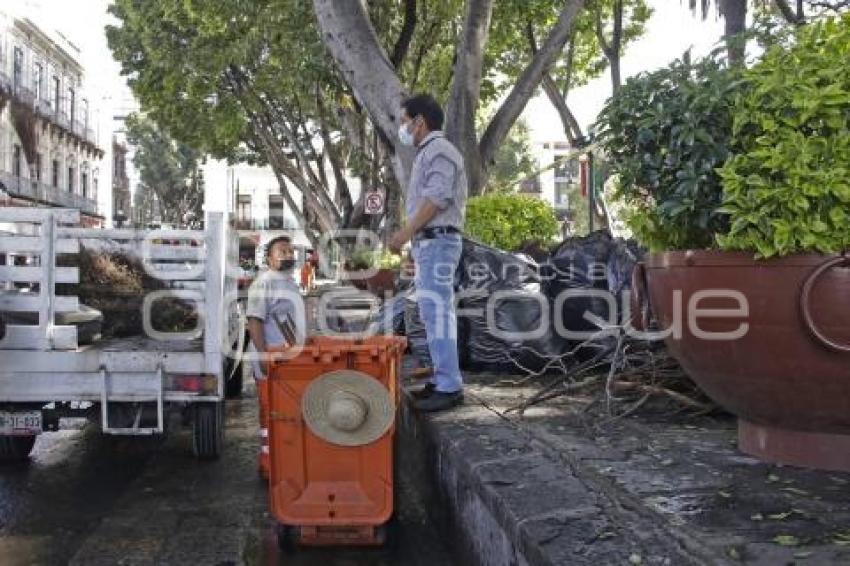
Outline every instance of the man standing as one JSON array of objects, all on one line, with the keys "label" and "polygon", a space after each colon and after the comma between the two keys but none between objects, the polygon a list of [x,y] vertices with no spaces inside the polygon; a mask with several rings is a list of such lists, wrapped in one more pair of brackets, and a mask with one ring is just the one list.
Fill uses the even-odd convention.
[{"label": "man standing", "polygon": [[438,102],[429,95],[416,95],[403,102],[399,138],[402,144],[417,146],[406,198],[406,225],[393,236],[389,248],[397,253],[406,242],[412,241],[412,255],[416,269],[415,282],[419,312],[425,326],[433,370],[431,381],[416,396],[414,407],[422,411],[440,411],[463,403],[463,382],[459,367],[457,349],[457,327],[453,284],[462,249],[461,231],[463,226],[467,193],[467,181],[462,155],[442,132],[444,114]]},{"label": "man standing", "polygon": [[268,269],[262,272],[250,287],[246,308],[247,324],[251,341],[248,349],[253,358],[253,370],[258,393],[261,445],[261,451],[258,457],[259,472],[267,479],[269,475],[269,454],[268,437],[269,415],[269,383],[264,371],[268,348],[286,344],[287,339],[281,328],[291,317],[294,327],[295,343],[303,343],[306,337],[306,319],[303,301],[293,275],[295,263],[291,239],[287,236],[278,236],[268,242],[265,255]]}]

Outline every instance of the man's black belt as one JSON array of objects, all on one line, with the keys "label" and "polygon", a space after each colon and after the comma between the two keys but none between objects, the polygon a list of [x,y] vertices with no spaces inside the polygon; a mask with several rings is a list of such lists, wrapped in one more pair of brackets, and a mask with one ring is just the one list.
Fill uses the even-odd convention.
[{"label": "man's black belt", "polygon": [[434,226],[421,229],[417,234],[417,237],[423,239],[431,239],[435,238],[439,235],[450,234],[458,234],[462,232],[459,228],[452,226]]}]

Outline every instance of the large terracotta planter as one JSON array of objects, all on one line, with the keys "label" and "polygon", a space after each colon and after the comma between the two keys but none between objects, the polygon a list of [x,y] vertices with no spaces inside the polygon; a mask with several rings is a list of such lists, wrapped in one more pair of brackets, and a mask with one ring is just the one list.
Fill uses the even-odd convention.
[{"label": "large terracotta planter", "polygon": [[367,279],[367,288],[369,292],[381,298],[390,297],[395,293],[395,283],[396,271],[391,269],[379,269],[373,276]]},{"label": "large terracotta planter", "polygon": [[[354,287],[362,291],[367,291],[379,297],[392,296],[395,291],[395,279],[396,271],[389,269],[378,269],[373,271],[367,270],[357,270],[349,272],[349,280]],[[373,275],[366,275],[371,272]]]},{"label": "large terracotta planter", "polygon": [[[665,343],[691,377],[716,402],[739,417],[739,449],[764,460],[827,469],[850,471],[850,257],[806,255],[759,261],[746,253],[690,251],[653,254],[646,259],[645,272],[650,305],[663,329],[675,324],[676,303],[681,306],[680,336],[668,336]],[[740,309],[745,302],[747,310],[730,317],[707,316],[692,309]],[[735,332],[744,329],[743,335],[733,339],[708,339],[699,333]],[[707,297],[695,302],[695,294],[712,290],[727,297]],[[698,316],[695,324],[689,324],[689,314]]]}]

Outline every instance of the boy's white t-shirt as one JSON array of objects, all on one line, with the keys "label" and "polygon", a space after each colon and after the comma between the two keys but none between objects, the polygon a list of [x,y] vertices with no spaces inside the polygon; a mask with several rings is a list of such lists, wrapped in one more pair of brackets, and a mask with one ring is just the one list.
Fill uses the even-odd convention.
[{"label": "boy's white t-shirt", "polygon": [[[285,339],[275,319],[285,323],[288,314],[295,323],[295,333],[298,343],[303,343],[306,337],[306,314],[303,298],[291,273],[288,273],[267,269],[261,272],[249,289],[246,311],[247,318],[256,318],[263,321],[263,331],[267,346],[279,346],[285,343]],[[263,366],[252,340],[247,351],[252,353],[252,361],[254,376],[258,380],[264,377]]]}]

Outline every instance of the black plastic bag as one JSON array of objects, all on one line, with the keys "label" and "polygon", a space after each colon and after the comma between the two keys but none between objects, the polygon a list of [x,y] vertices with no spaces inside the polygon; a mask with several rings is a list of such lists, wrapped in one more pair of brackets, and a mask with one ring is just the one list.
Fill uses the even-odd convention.
[{"label": "black plastic bag", "polygon": [[424,324],[420,317],[419,312],[418,305],[416,301],[415,288],[403,294],[405,332],[407,337],[409,350],[416,360],[419,367],[432,367],[427,340],[427,336]]},{"label": "black plastic bag", "polygon": [[463,369],[517,371],[523,368],[536,372],[544,367],[550,356],[565,352],[569,344],[554,333],[551,302],[541,292],[540,275],[537,263],[527,255],[508,253],[465,238],[457,279],[459,340],[465,337],[465,347],[459,347]]},{"label": "black plastic bag", "polygon": [[601,321],[611,321],[610,315],[616,313],[616,297],[614,297],[615,311],[612,314],[609,290],[609,269],[608,264],[615,242],[607,232],[597,231],[587,236],[567,239],[555,250],[551,258],[541,269],[544,291],[557,309],[560,302],[559,314],[564,328],[570,332],[588,334],[600,330]]}]

